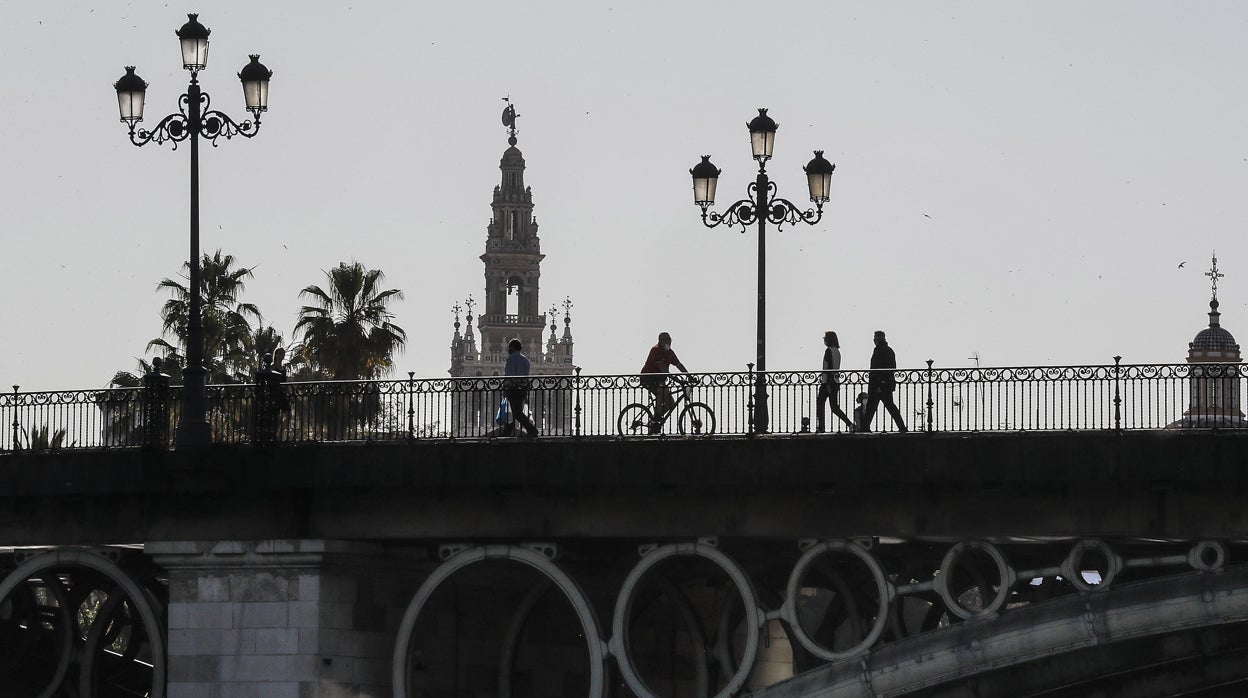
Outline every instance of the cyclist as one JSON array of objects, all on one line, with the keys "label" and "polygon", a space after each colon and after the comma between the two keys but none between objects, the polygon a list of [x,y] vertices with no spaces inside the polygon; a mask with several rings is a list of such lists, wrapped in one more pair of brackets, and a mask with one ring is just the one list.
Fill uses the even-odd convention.
[{"label": "cyclist", "polygon": [[641,384],[653,395],[655,402],[655,412],[649,428],[652,434],[659,430],[668,413],[675,404],[665,376],[645,374],[667,374],[671,366],[676,366],[682,372],[688,371],[671,349],[672,340],[669,333],[661,332],[658,336],[658,342],[650,350],[646,361],[641,370]]}]

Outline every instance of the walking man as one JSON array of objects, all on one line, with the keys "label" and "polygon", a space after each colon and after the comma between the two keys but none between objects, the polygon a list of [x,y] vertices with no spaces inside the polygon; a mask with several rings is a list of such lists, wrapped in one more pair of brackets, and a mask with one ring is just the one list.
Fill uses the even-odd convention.
[{"label": "walking man", "polygon": [[868,386],[868,401],[861,430],[865,432],[870,431],[870,425],[879,404],[883,403],[897,426],[898,432],[903,433],[908,431],[901,414],[893,399],[896,382],[894,371],[896,367],[895,353],[887,343],[884,332],[877,330],[874,334],[875,347],[870,362],[871,371]]},{"label": "walking man", "polygon": [[513,419],[502,427],[501,436],[511,436],[514,432],[516,422],[520,423],[531,438],[538,435],[538,431],[525,411],[525,406],[529,384],[530,362],[522,352],[522,345],[519,339],[513,337],[508,344],[509,354],[504,371],[503,393],[509,404]]}]

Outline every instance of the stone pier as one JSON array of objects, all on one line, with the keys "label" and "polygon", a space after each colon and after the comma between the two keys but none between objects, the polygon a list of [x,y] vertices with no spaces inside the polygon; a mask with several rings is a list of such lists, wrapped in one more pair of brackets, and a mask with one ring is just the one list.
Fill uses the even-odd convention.
[{"label": "stone pier", "polygon": [[432,566],[407,549],[402,555],[390,553],[383,545],[348,541],[283,539],[251,541],[185,541],[148,543],[145,551],[169,573],[168,641],[168,698],[388,698],[391,694],[391,655],[399,620],[418,583]]}]

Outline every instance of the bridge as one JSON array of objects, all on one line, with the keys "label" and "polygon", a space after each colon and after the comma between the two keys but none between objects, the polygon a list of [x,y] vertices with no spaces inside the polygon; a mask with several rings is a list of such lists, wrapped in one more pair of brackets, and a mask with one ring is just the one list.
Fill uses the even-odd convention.
[{"label": "bridge", "polygon": [[[0,684],[18,696],[764,696],[1221,695],[1248,681],[1248,574],[1243,507],[1248,431],[1234,408],[1245,377],[1240,366],[1101,366],[899,370],[897,400],[912,429],[901,435],[882,414],[868,433],[809,428],[818,374],[768,373],[771,433],[758,433],[749,422],[754,374],[694,375],[688,397],[713,416],[681,431],[677,414],[656,434],[618,418],[630,404],[647,404],[636,376],[562,376],[534,379],[531,393],[542,436],[500,438],[493,423],[501,378],[284,384],[292,411],[283,419],[267,386],[213,386],[214,447],[187,451],[167,447],[179,390],[156,377],[141,389],[5,394],[0,416],[13,432],[0,457],[0,600]],[[867,372],[843,372],[841,405],[865,388]],[[1193,401],[1214,391],[1228,399]]]}]

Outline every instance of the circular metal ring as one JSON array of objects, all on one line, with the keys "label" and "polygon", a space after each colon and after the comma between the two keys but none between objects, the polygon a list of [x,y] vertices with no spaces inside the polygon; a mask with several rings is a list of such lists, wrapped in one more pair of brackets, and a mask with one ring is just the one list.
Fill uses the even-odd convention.
[{"label": "circular metal ring", "polygon": [[1195,569],[1201,571],[1212,571],[1221,569],[1226,560],[1226,553],[1225,548],[1219,541],[1198,541],[1188,552],[1188,562]]},{"label": "circular metal ring", "polygon": [[[786,596],[780,615],[788,624],[801,645],[812,654],[824,660],[833,661],[855,657],[866,653],[884,631],[888,617],[888,607],[895,593],[894,587],[888,580],[882,567],[870,552],[854,541],[825,541],[809,548],[795,565],[788,581]],[[819,556],[829,552],[846,552],[860,559],[871,573],[877,589],[878,611],[870,630],[860,642],[843,652],[821,646],[807,634],[797,618],[796,601],[801,580],[810,564]]]},{"label": "circular metal ring", "polygon": [[85,567],[101,573],[119,586],[132,602],[148,632],[152,656],[152,681],[151,698],[164,698],[166,682],[166,649],[164,637],[165,625],[160,621],[146,591],[120,567],[99,554],[81,549],[55,549],[44,554],[31,557],[0,581],[0,600],[4,599],[20,584],[46,570],[62,568]]},{"label": "circular metal ring", "polygon": [[660,546],[645,554],[629,574],[619,592],[613,614],[613,633],[608,646],[610,651],[616,658],[622,675],[630,690],[639,698],[657,698],[638,675],[628,651],[628,628],[627,624],[637,587],[644,574],[668,558],[680,556],[697,556],[708,560],[720,567],[735,585],[742,599],[747,627],[746,643],[740,665],[727,684],[714,698],[727,698],[735,694],[744,684],[752,670],[759,649],[761,624],[764,615],[760,609],[752,583],[737,563],[716,548],[700,543],[680,543]]},{"label": "circular metal ring", "polygon": [[[1109,545],[1099,539],[1080,539],[1075,543],[1060,568],[1061,574],[1078,590],[1085,593],[1103,592],[1107,590],[1123,567],[1123,559]],[[1106,561],[1106,572],[1099,583],[1093,584],[1086,581],[1082,576],[1083,560],[1086,554],[1092,551],[1099,551],[1104,557]]]},{"label": "circular metal ring", "polygon": [[559,588],[571,605],[579,620],[585,637],[589,657],[590,671],[588,697],[605,697],[605,653],[598,622],[583,592],[577,583],[546,557],[526,548],[503,544],[471,547],[451,556],[436,568],[422,584],[409,604],[399,627],[393,659],[392,678],[395,696],[405,698],[409,695],[407,661],[412,645],[412,633],[421,610],[440,584],[460,569],[485,560],[510,560],[526,565],[545,576]]},{"label": "circular metal ring", "polygon": [[[983,618],[997,613],[1004,607],[1015,579],[1015,573],[996,546],[986,541],[964,541],[956,544],[947,552],[942,561],[938,574],[933,581],[936,590],[950,612],[965,620]],[[999,584],[996,596],[979,611],[972,611],[963,607],[953,595],[957,591],[948,588],[957,560],[965,553],[973,550],[983,551],[991,557],[997,569]],[[986,589],[980,589],[981,598],[985,597]]]}]

